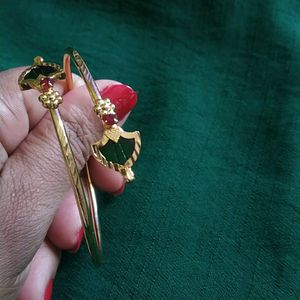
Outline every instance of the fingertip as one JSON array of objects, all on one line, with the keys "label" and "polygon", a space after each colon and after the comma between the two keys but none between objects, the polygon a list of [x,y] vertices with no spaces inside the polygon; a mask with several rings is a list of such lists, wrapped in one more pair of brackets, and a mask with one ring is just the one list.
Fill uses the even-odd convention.
[{"label": "fingertip", "polygon": [[104,166],[97,162],[94,158],[90,158],[89,162],[89,168],[91,176],[92,181],[95,185],[96,186],[102,190],[110,193],[113,194],[119,191],[123,188],[124,182],[123,176],[119,173],[109,168]]},{"label": "fingertip", "polygon": [[83,236],[84,234],[84,230],[82,226],[78,232],[77,231],[76,238],[76,242],[75,246],[71,249],[69,251],[70,253],[74,253],[78,252],[82,243]]},{"label": "fingertip", "polygon": [[116,108],[115,111],[118,118],[120,120],[124,119],[127,114],[134,108],[137,102],[137,97],[138,99],[137,93],[129,86],[122,84],[113,84],[106,87],[102,90],[101,95],[104,98],[109,98]]},{"label": "fingertip", "polygon": [[61,255],[60,251],[49,242],[45,241],[39,249],[32,260],[31,265],[30,271],[25,283],[19,292],[17,298],[18,300],[39,299],[51,299],[53,283],[54,278],[57,270]]},{"label": "fingertip", "polygon": [[70,190],[66,195],[57,212],[48,231],[47,236],[52,243],[57,247],[64,250],[74,250],[80,247],[81,242],[82,238],[79,234],[82,229],[82,225],[77,206],[73,192]]},{"label": "fingertip", "polygon": [[119,196],[124,193],[124,192],[126,185],[125,181],[123,181],[123,184],[119,189],[112,193],[113,196],[115,197]]},{"label": "fingertip", "polygon": [[53,287],[53,282],[54,282],[53,278],[50,278],[50,279],[46,287],[45,293],[44,296],[44,300],[51,300]]}]

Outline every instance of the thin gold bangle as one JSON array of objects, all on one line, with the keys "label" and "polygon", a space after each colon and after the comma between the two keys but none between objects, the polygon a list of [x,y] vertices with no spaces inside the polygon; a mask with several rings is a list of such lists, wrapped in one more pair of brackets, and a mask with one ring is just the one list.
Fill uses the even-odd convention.
[{"label": "thin gold bangle", "polygon": [[65,79],[66,75],[62,68],[57,64],[45,62],[42,57],[39,56],[34,59],[33,65],[24,71],[19,77],[18,82],[21,90],[35,89],[42,93],[39,97],[39,100],[45,108],[49,110],[55,129],[57,136],[72,185],[79,212],[83,226],[86,242],[93,261],[96,266],[100,265],[101,259],[101,243],[100,228],[98,218],[97,205],[95,193],[91,181],[87,164],[86,164],[81,177],[77,166],[67,134],[61,117],[58,108],[62,101],[62,97],[58,92],[53,90],[53,82],[60,79]]},{"label": "thin gold bangle", "polygon": [[102,122],[104,130],[102,138],[91,145],[93,157],[101,164],[106,167],[110,168],[120,173],[126,182],[132,182],[135,178],[134,174],[131,168],[139,156],[141,148],[141,139],[139,131],[127,132],[117,125],[118,121],[118,117],[115,112],[115,106],[111,103],[110,99],[103,99],[93,78],[85,62],[78,52],[78,51],[72,48],[68,48],[65,50],[64,61],[64,68],[66,75],[66,85],[68,90],[72,89],[73,85],[72,75],[70,63],[71,58],[85,83],[93,103],[95,112]]}]

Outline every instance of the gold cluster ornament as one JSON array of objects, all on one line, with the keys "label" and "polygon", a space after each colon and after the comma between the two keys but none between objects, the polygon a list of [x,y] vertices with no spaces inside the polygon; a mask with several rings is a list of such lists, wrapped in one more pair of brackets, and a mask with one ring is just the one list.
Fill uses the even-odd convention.
[{"label": "gold cluster ornament", "polygon": [[97,101],[95,105],[94,106],[94,110],[98,117],[102,120],[105,127],[110,126],[117,123],[118,121],[117,114],[116,116],[115,109],[115,105],[111,103],[110,99],[97,99]]},{"label": "gold cluster ornament", "polygon": [[98,99],[98,103],[94,106],[94,110],[97,115],[101,118],[105,115],[114,114],[115,114],[115,105],[111,103],[110,99]]},{"label": "gold cluster ornament", "polygon": [[62,98],[59,93],[58,91],[54,91],[51,87],[50,89],[39,96],[39,100],[42,104],[44,108],[50,109],[54,109],[58,108],[59,104],[63,103],[62,102]]}]

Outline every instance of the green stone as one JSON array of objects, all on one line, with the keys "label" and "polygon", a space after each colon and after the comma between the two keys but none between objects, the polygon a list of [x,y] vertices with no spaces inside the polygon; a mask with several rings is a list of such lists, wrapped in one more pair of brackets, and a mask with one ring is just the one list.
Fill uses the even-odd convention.
[{"label": "green stone", "polygon": [[31,69],[29,73],[28,72],[24,78],[25,79],[37,79],[39,75],[44,75],[46,77],[50,75],[51,74],[55,73],[58,70],[55,67],[51,66],[36,66]]},{"label": "green stone", "polygon": [[99,150],[106,159],[106,160],[123,165],[131,156],[134,151],[135,145],[135,139],[128,139],[121,137],[120,137],[118,142],[116,144],[114,141],[110,140],[105,146],[100,149]]}]

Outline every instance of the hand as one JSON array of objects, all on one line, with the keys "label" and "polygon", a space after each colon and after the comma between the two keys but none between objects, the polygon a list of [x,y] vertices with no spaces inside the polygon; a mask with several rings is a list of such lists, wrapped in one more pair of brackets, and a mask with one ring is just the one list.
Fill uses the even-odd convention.
[{"label": "hand", "polygon": [[[50,115],[42,106],[38,99],[39,93],[33,90],[21,92],[17,84],[17,78],[25,68],[17,68],[0,73],[0,299],[7,299],[50,299],[53,279],[59,263],[61,250],[77,251],[80,247],[83,231],[77,208],[66,169]],[[91,150],[90,144],[100,139],[102,131],[101,123],[93,111],[92,104],[86,89],[79,77],[75,77],[75,88],[63,96],[63,103],[59,107],[79,169],[89,160],[89,166],[94,184],[104,190],[111,193],[121,193],[124,189],[124,182],[122,177],[119,173],[104,167],[90,158]],[[123,122],[136,103],[137,97],[136,93],[129,87],[112,81],[102,80],[96,82],[103,96],[109,98],[116,106],[116,111],[119,119]],[[59,83],[53,87],[62,94],[64,89],[63,83]]]}]

